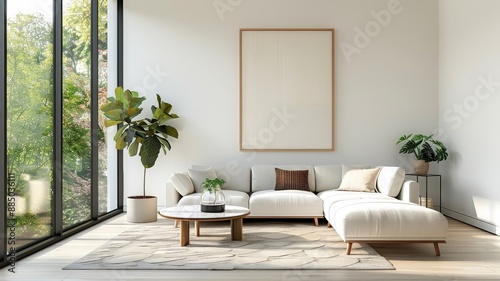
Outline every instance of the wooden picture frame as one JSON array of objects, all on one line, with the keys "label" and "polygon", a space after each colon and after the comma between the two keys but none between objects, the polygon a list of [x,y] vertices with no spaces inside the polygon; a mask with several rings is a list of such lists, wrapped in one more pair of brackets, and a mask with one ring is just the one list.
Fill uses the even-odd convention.
[{"label": "wooden picture frame", "polygon": [[334,29],[257,29],[245,28],[240,31],[240,151],[334,151]]}]

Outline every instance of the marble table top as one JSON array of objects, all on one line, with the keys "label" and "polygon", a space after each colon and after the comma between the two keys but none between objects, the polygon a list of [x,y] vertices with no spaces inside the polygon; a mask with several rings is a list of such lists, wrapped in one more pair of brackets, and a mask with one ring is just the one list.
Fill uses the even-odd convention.
[{"label": "marble table top", "polygon": [[225,212],[210,213],[208,212],[201,212],[200,205],[186,205],[184,206],[180,206],[165,208],[159,211],[161,216],[172,219],[187,220],[193,221],[200,220],[227,220],[247,216],[251,211],[247,208],[237,206],[227,205],[225,207]]}]

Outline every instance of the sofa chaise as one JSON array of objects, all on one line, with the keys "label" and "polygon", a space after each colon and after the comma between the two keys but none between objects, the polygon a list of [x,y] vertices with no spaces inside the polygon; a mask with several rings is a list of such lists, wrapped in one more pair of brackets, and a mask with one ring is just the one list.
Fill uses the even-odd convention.
[{"label": "sofa chaise", "polygon": [[[222,188],[227,204],[250,208],[249,218],[313,218],[318,227],[318,218],[325,218],[347,245],[346,253],[351,254],[352,243],[391,242],[433,243],[436,255],[440,255],[438,243],[445,243],[448,227],[447,219],[439,212],[418,205],[419,185],[415,181],[405,180],[404,170],[399,167],[380,167],[372,168],[366,165],[322,165],[318,166],[300,165],[255,165],[251,167],[201,166],[194,166],[186,172],[174,173],[167,184],[167,207],[178,205],[195,205],[200,203],[201,183],[206,178],[222,177],[227,183]],[[293,184],[283,190],[277,190],[284,172],[285,183],[287,178],[294,178],[298,172],[302,173],[302,182]]]}]

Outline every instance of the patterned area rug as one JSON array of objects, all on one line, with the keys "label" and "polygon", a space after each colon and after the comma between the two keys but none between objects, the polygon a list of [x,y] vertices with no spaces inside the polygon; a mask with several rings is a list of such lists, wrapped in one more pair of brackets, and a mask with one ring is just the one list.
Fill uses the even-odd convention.
[{"label": "patterned area rug", "polygon": [[197,269],[206,270],[261,269],[284,270],[297,269],[301,270],[318,269],[394,269],[391,263],[366,244],[353,244],[351,255],[345,255],[346,245],[339,237],[334,230],[323,225],[318,227],[306,222],[277,222],[245,220],[243,227],[243,241],[231,241],[230,234],[230,227],[228,222],[206,222],[200,224],[200,237],[195,237],[193,223],[190,230],[190,244],[184,247],[179,246],[179,228],[175,228],[171,225],[139,225],[122,233],[91,253],[72,264],[68,265],[63,269],[74,270],[129,269],[133,270],[150,269],[184,269],[188,270]]}]

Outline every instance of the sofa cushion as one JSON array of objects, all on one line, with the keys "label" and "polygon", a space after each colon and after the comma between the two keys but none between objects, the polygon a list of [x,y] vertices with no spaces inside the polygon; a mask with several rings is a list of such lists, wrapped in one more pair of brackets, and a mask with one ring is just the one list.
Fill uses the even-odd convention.
[{"label": "sofa cushion", "polygon": [[337,189],[339,187],[342,180],[342,165],[321,165],[319,166],[315,166],[314,168],[316,183],[316,187],[315,192],[321,192],[329,190]]},{"label": "sofa cushion", "polygon": [[[225,204],[228,205],[238,206],[242,207],[249,208],[249,195],[244,192],[232,190],[221,190],[225,197]],[[199,205],[201,200],[201,193],[193,193],[188,195],[181,198],[178,203],[179,206],[192,205]]]},{"label": "sofa cushion", "polygon": [[280,165],[276,166],[272,165],[254,165],[251,169],[251,175],[252,179],[251,183],[252,192],[260,191],[265,190],[272,190],[274,191],[276,183],[276,174],[275,169],[276,167],[281,169],[288,170],[308,170],[308,178],[309,190],[315,192],[315,179],[314,170],[312,166],[306,165]]},{"label": "sofa cushion", "polygon": [[405,172],[403,168],[399,167],[381,167],[381,169],[378,176],[376,185],[376,189],[379,193],[387,195],[392,197],[396,197],[400,192],[402,186],[405,179]]},{"label": "sofa cushion", "polygon": [[351,170],[346,173],[343,178],[340,186],[337,190],[346,191],[375,192],[375,187],[377,178],[380,168],[374,168],[372,169],[357,169]]},{"label": "sofa cushion", "polygon": [[342,164],[342,177],[349,171],[355,169],[369,169],[372,167],[369,165],[350,165]]},{"label": "sofa cushion", "polygon": [[[325,201],[325,216],[341,238],[345,241],[445,241],[448,230],[448,223],[446,218],[439,212],[410,203],[388,197],[388,199],[373,199],[351,200],[337,202],[329,206]],[[328,217],[326,214],[327,210],[329,213]]]},{"label": "sofa cushion", "polygon": [[320,192],[317,196],[323,200],[324,214],[326,219],[330,219],[331,211],[330,213],[330,208],[336,204],[343,201],[362,200],[398,200],[389,196],[378,193],[370,192],[354,192],[348,191],[330,190],[328,191]]},{"label": "sofa cushion", "polygon": [[193,183],[195,191],[198,193],[204,192],[203,191],[202,183],[205,181],[206,178],[210,179],[214,179],[218,176],[213,168],[207,168],[209,169],[200,170],[192,169],[188,169],[188,173]]},{"label": "sofa cushion", "polygon": [[250,167],[240,166],[236,163],[229,163],[226,165],[215,165],[211,166],[203,165],[193,165],[192,168],[197,170],[201,170],[210,168],[214,169],[218,177],[223,179],[227,182],[222,186],[222,190],[235,190],[249,193],[251,190],[250,185],[251,181],[250,176]]},{"label": "sofa cushion", "polygon": [[195,191],[192,180],[191,179],[187,173],[174,173],[170,178],[172,183],[174,187],[180,195],[185,196],[190,194],[194,192]]},{"label": "sofa cushion", "polygon": [[309,191],[308,178],[308,170],[286,170],[275,168],[276,178],[275,190],[300,190]]},{"label": "sofa cushion", "polygon": [[310,191],[294,190],[285,190],[281,191],[269,190],[265,190],[254,192],[250,197],[249,205],[251,210],[250,217],[323,217],[323,202],[320,198]]}]

